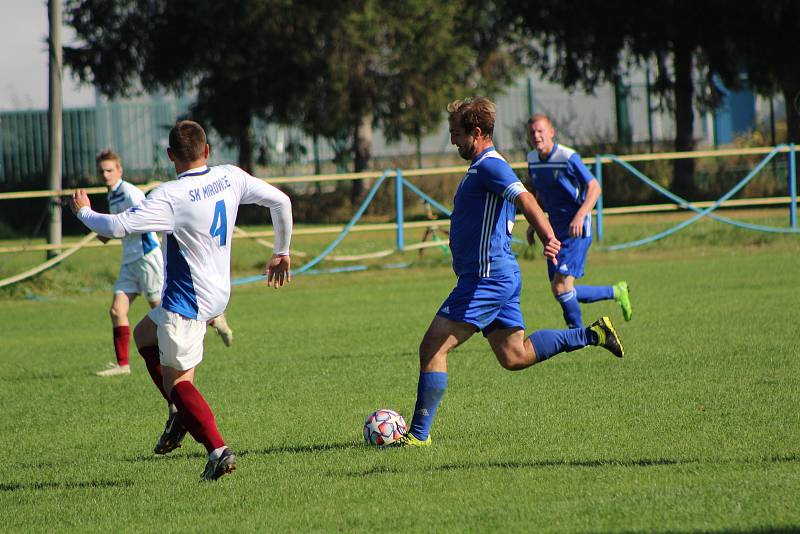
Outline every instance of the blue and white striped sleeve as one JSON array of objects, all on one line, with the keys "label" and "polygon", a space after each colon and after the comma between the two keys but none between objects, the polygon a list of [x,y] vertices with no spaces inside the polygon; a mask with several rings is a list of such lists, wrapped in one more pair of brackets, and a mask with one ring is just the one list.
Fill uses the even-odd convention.
[{"label": "blue and white striped sleeve", "polygon": [[517,182],[509,184],[503,192],[502,196],[509,202],[514,203],[517,197],[521,194],[528,191],[520,181]]},{"label": "blue and white striped sleeve", "polygon": [[581,182],[587,184],[595,179],[595,178],[583,162],[580,156],[576,152],[568,159],[567,164],[568,172],[572,175],[580,177]]},{"label": "blue and white striped sleeve", "polygon": [[501,196],[506,200],[513,203],[520,194],[527,191],[525,187],[506,161],[498,158],[487,158],[480,167],[479,171],[487,188],[494,193]]}]

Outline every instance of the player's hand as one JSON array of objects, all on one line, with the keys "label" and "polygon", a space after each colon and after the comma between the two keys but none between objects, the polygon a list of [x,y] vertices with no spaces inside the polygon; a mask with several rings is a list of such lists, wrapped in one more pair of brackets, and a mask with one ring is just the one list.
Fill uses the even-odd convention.
[{"label": "player's hand", "polygon": [[277,289],[290,282],[291,278],[290,269],[290,257],[287,255],[273,255],[269,262],[267,263],[265,272],[267,285]]},{"label": "player's hand", "polygon": [[569,235],[572,237],[583,237],[584,228],[584,224],[586,219],[586,215],[578,212],[570,223],[569,228]]},{"label": "player's hand", "polygon": [[526,235],[527,243],[532,246],[535,242],[535,230],[533,226],[529,225],[527,229]]},{"label": "player's hand", "polygon": [[73,194],[70,200],[70,207],[73,213],[77,215],[81,208],[86,207],[91,207],[88,195],[83,189],[77,189]]},{"label": "player's hand", "polygon": [[551,236],[544,245],[544,250],[543,252],[545,257],[549,258],[554,265],[557,264],[557,256],[561,248],[561,244],[559,240],[554,237],[556,236]]}]

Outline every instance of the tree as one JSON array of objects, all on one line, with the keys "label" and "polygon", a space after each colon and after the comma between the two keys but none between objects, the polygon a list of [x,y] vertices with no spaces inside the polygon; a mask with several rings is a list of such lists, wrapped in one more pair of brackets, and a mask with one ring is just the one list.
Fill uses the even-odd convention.
[{"label": "tree", "polygon": [[[317,35],[320,58],[314,70],[316,80],[307,87],[300,106],[304,109],[303,128],[311,134],[340,142],[351,142],[355,173],[366,170],[370,165],[373,130],[379,126],[389,142],[408,137],[417,139],[439,126],[447,101],[477,91],[493,91],[507,83],[514,72],[515,65],[502,51],[503,41],[494,37],[490,1],[479,5],[461,0],[411,0],[387,3],[374,0],[362,0],[330,8],[327,24]],[[361,181],[354,183],[352,199],[359,197]]]},{"label": "tree", "polygon": [[252,124],[254,119],[285,120],[291,107],[293,86],[305,82],[303,72],[285,70],[302,64],[314,36],[304,30],[317,22],[305,20],[314,10],[294,5],[291,0],[231,0],[224,2],[209,0],[115,0],[66,0],[66,20],[75,30],[82,45],[65,48],[65,60],[83,81],[91,82],[106,96],[121,96],[163,89],[179,92],[192,91],[197,93],[191,112],[194,117],[212,127],[228,141],[238,146],[240,167],[252,170],[253,139]]},{"label": "tree", "polygon": [[[748,74],[748,82],[755,90],[764,95],[782,94],[785,102],[787,125],[787,141],[800,143],[800,65],[793,60],[789,52],[796,46],[796,37],[800,32],[800,4],[794,0],[774,0],[767,3],[755,3],[734,2],[730,7],[730,12],[724,21],[730,28],[729,34],[739,38],[731,38],[728,57],[735,58],[737,65]],[[728,83],[735,83],[735,80],[724,80]],[[740,38],[746,34],[746,39]]]},{"label": "tree", "polygon": [[468,91],[497,89],[510,79],[514,66],[502,52],[502,41],[495,37],[491,2],[411,0],[386,4],[371,0],[343,2],[276,0],[171,0],[67,0],[67,20],[75,29],[82,45],[64,50],[66,61],[83,81],[93,82],[102,93],[111,96],[146,90],[197,91],[192,113],[239,147],[239,165],[251,169],[253,146],[252,125],[255,118],[286,124],[299,123],[313,136],[351,143],[355,172],[369,167],[373,127],[380,126],[389,140],[422,135],[439,124],[447,100]]},{"label": "tree", "polygon": [[[583,6],[551,0],[529,2],[518,0],[504,0],[503,7],[509,24],[515,24],[525,39],[519,43],[518,50],[549,79],[571,89],[579,86],[590,92],[600,83],[613,81],[631,66],[651,62],[656,64],[655,91],[674,114],[676,129],[674,145],[676,151],[692,151],[695,147],[693,135],[695,106],[706,109],[715,105],[719,97],[712,84],[707,84],[709,90],[697,94],[694,81],[720,74],[726,80],[734,81],[736,69],[729,54],[731,38],[728,27],[719,20],[729,3],[721,0],[703,0],[690,3],[679,0],[666,0],[654,3],[631,0],[609,0],[598,9],[595,3],[585,2]],[[694,192],[694,161],[690,159],[674,160],[672,189],[678,194],[691,198]]]}]

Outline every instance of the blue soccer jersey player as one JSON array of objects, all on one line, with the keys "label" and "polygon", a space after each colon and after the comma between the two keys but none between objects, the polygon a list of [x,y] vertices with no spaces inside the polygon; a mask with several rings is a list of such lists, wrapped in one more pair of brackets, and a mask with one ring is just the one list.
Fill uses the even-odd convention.
[{"label": "blue soccer jersey player", "polygon": [[[629,321],[633,315],[627,282],[622,281],[610,286],[575,285],[575,279],[583,277],[586,258],[592,239],[591,212],[601,193],[600,185],[584,164],[576,151],[569,147],[554,143],[555,130],[551,121],[546,114],[534,114],[528,122],[528,140],[533,149],[527,156],[530,184],[538,201],[547,213],[557,239],[561,242],[561,248],[556,258],[556,262],[548,263],[548,273],[553,294],[561,306],[566,324],[571,328],[583,326],[580,304],[613,299],[621,306],[625,321]],[[528,228],[528,242],[533,243],[534,227]]]},{"label": "blue soccer jersey player", "polygon": [[505,160],[494,150],[492,138],[495,119],[495,106],[489,99],[479,97],[451,102],[448,106],[451,143],[457,147],[460,157],[472,162],[456,191],[450,229],[450,244],[457,284],[441,306],[425,334],[419,348],[420,370],[415,409],[409,431],[396,445],[418,447],[430,445],[430,427],[447,384],[447,357],[449,352],[480,330],[487,339],[501,366],[509,370],[521,370],[561,353],[579,349],[589,345],[600,345],[619,357],[623,355],[622,345],[609,319],[604,316],[589,327],[560,330],[540,330],[525,338],[525,327],[520,308],[521,278],[519,267],[510,247],[516,208],[520,209],[544,245],[544,255],[553,262],[561,247],[545,215],[532,194],[528,192]]}]

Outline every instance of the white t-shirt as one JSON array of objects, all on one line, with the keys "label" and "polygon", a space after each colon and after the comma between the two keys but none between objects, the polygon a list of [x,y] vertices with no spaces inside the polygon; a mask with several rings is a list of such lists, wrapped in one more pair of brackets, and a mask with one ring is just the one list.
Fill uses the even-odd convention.
[{"label": "white t-shirt", "polygon": [[289,198],[276,188],[232,165],[210,167],[204,166],[181,173],[175,181],[168,182],[155,189],[139,205],[117,215],[102,215],[85,206],[78,213],[78,218],[91,229],[101,235],[117,237],[154,231],[163,233],[163,247],[165,279],[161,302],[163,308],[191,319],[207,321],[221,314],[227,305],[230,294],[230,255],[234,225],[240,204],[256,204],[269,208],[275,232],[275,254],[288,254],[292,227],[291,204]]},{"label": "white t-shirt", "polygon": [[[107,194],[110,214],[119,214],[137,205],[145,199],[145,195],[140,189],[121,179]],[[121,263],[124,265],[137,261],[145,255],[158,249],[159,243],[154,233],[149,232],[138,235],[129,235],[122,238],[122,258]]]}]

